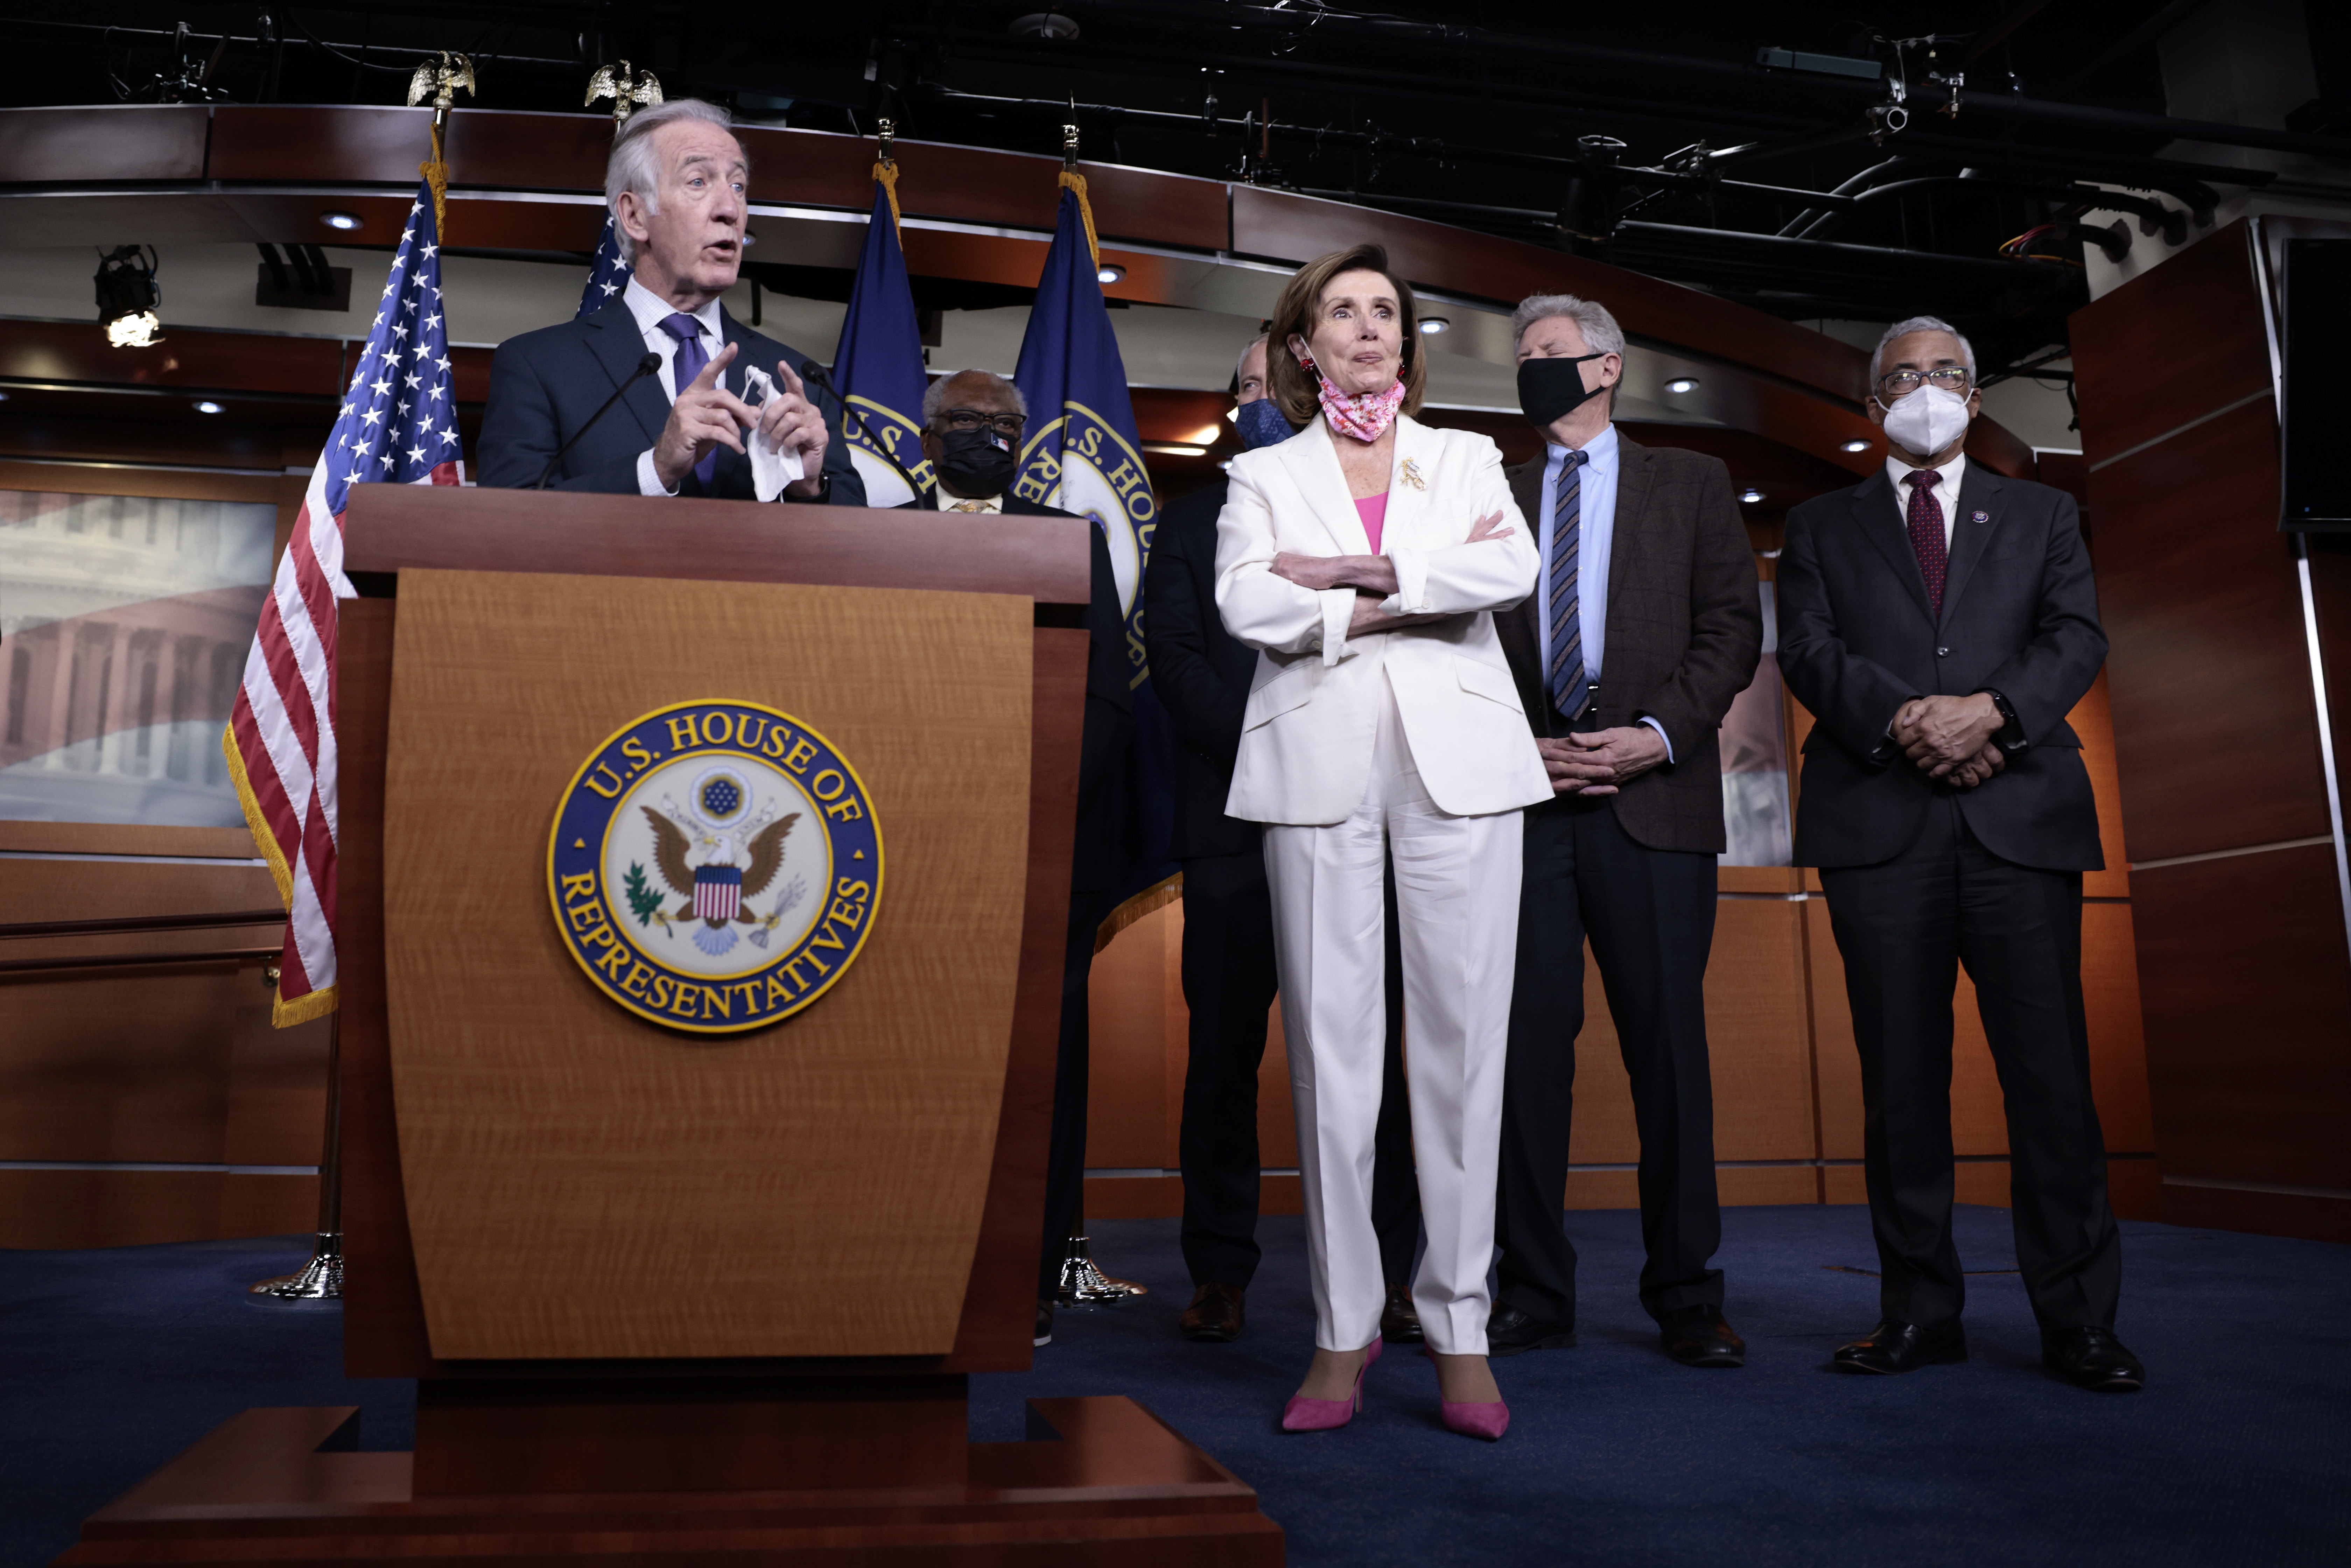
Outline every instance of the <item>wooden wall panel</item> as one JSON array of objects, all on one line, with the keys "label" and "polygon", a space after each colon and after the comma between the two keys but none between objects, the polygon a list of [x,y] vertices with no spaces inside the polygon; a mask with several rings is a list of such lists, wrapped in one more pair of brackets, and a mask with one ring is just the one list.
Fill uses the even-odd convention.
[{"label": "wooden wall panel", "polygon": [[215,1171],[50,1170],[0,1170],[0,1249],[79,1249],[147,1245],[211,1239],[218,1234],[223,1176]]},{"label": "wooden wall panel", "polygon": [[[1715,1113],[1715,1152],[1718,1161],[1812,1160],[1819,1154],[1814,1117],[1802,907],[1782,898],[1724,898],[1718,901],[1717,926],[1705,993]],[[1595,985],[1592,996],[1605,1005]]]},{"label": "wooden wall panel", "polygon": [[203,174],[209,112],[201,105],[110,106],[17,110],[0,117],[0,183],[55,184],[95,181],[176,181],[195,179]]},{"label": "wooden wall panel", "polygon": [[[2241,220],[2217,231],[2072,316],[2069,325],[2084,456],[2093,467],[2187,423],[2270,388],[2270,365],[2245,223]],[[2118,520],[2093,480],[2103,530]]]},{"label": "wooden wall panel", "polygon": [[2156,1142],[2166,1175],[2351,1191],[2351,975],[2332,847],[2323,844],[2138,871],[2134,904]]},{"label": "wooden wall panel", "polygon": [[2305,639],[2291,538],[2277,532],[2276,428],[2266,399],[2222,415],[2092,475],[2105,534],[2097,571],[2102,616],[2112,643],[2109,670],[2126,833],[2134,860],[2144,862],[2288,840],[2329,831]]}]

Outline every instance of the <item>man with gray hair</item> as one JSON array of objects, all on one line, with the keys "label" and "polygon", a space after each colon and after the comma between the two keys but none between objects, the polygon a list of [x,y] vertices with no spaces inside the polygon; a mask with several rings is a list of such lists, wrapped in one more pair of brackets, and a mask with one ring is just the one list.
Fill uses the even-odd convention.
[{"label": "man with gray hair", "polygon": [[1953,1240],[1954,1156],[1949,1109],[1957,972],[1966,965],[2005,1099],[2016,1257],[2051,1370],[2086,1389],[2132,1392],[2146,1374],[2114,1333],[2121,1261],[2091,1076],[2081,971],[2082,873],[2104,865],[2093,790],[2066,716],[2094,683],[2107,649],[2074,501],[2055,488],[1997,475],[1963,454],[1980,402],[1971,346],[1946,321],[1920,316],[1889,327],[1872,358],[1869,415],[1887,438],[1886,465],[1860,485],[1810,500],[1791,512],[1777,576],[1781,668],[1790,691],[1816,718],[1804,752],[1794,844],[1797,863],[1818,867],[1844,967],[1863,1081],[1865,1184],[1881,1267],[1881,1322],[1834,1354],[1836,1365],[1857,1374],[1895,1374],[1965,1358],[1963,1270]]},{"label": "man with gray hair", "polygon": [[1710,1265],[1720,1234],[1703,990],[1716,912],[1716,857],[1727,847],[1717,730],[1761,660],[1761,618],[1757,568],[1726,466],[1713,456],[1630,442],[1611,423],[1626,344],[1606,308],[1566,294],[1524,299],[1512,318],[1521,412],[1546,438],[1545,454],[1508,471],[1515,501],[1535,531],[1543,566],[1532,597],[1495,622],[1556,795],[1526,813],[1517,961],[1506,1066],[1497,1228],[1499,1283],[1488,1338],[1494,1355],[1574,1343],[1576,1255],[1562,1230],[1577,1034],[1583,1023],[1585,939],[1599,967],[1630,1081],[1640,1145],[1638,1185],[1646,1256],[1639,1291],[1667,1354],[1686,1365],[1741,1366],[1745,1344],[1725,1319],[1722,1272]]},{"label": "man with gray hair", "polygon": [[[620,295],[595,313],[507,340],[496,354],[478,455],[479,482],[490,486],[535,486],[611,493],[752,499],[756,494],[749,442],[799,457],[804,476],[784,487],[781,498],[863,507],[866,497],[845,444],[829,439],[839,408],[803,384],[808,358],[734,321],[719,302],[739,276],[747,215],[747,160],[725,110],[688,98],[636,113],[617,134],[608,162],[607,198],[622,254],[633,273]],[[772,381],[756,408],[748,399],[754,367]]]}]

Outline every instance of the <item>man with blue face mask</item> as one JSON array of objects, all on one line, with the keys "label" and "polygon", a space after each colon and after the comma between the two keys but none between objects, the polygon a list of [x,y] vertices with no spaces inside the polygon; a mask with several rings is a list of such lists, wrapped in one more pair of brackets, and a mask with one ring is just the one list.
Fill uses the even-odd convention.
[{"label": "man with blue face mask", "polygon": [[2145,1371],[2114,1333],[2121,1260],[2091,1078],[2081,976],[2082,872],[2104,867],[2093,789],[2065,716],[2093,684],[2106,652],[2088,556],[2073,498],[2053,488],[1994,474],[1962,453],[1978,401],[1972,348],[1943,320],[1918,317],[1890,327],[1872,358],[1870,414],[1889,442],[1886,467],[1857,486],[1814,498],[1792,511],[1777,571],[1780,666],[1790,690],[1817,720],[1804,747],[1793,858],[1819,870],[1844,966],[1863,1079],[1865,1183],[1881,1268],[1881,1322],[1834,1357],[1845,1371],[1889,1375],[1964,1358],[1963,1273],[1951,1234],[1954,1176],[1949,1098],[1957,969],[1966,965],[2005,1096],[2016,1256],[2051,1371],[2093,1391],[2136,1391]]},{"label": "man with blue face mask", "polygon": [[[1244,1330],[1244,1296],[1261,1254],[1253,1235],[1260,1204],[1257,1084],[1277,988],[1270,901],[1258,824],[1225,815],[1257,653],[1228,637],[1215,609],[1217,527],[1228,487],[1222,477],[1164,508],[1145,574],[1145,641],[1153,689],[1176,722],[1181,745],[1173,854],[1185,867],[1182,983],[1191,1020],[1179,1154],[1186,1199],[1180,1239],[1196,1295],[1178,1322],[1185,1338],[1211,1343],[1232,1341]],[[1387,1083],[1374,1141],[1374,1220],[1389,1291],[1381,1333],[1388,1342],[1423,1339],[1406,1284],[1419,1230],[1408,1114],[1401,1071],[1402,999],[1395,910],[1389,915]],[[1249,449],[1279,444],[1297,434],[1266,391],[1267,339],[1260,335],[1241,353],[1231,385],[1237,431]]]}]

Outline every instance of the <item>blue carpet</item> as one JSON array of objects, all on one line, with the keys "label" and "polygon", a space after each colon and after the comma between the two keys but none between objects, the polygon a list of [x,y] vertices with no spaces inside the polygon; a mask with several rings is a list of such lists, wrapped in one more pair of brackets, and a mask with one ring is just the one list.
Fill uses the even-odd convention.
[{"label": "blue carpet", "polygon": [[[2126,1223],[2123,1337],[2150,1365],[2149,1390],[2136,1396],[2091,1396],[2046,1377],[2014,1263],[2003,1209],[1960,1210],[1973,1361],[1896,1379],[1853,1379],[1824,1371],[1829,1350],[1875,1320],[1876,1263],[1860,1208],[1804,1207],[1725,1211],[1730,1316],[1751,1344],[1744,1371],[1693,1372],[1665,1360],[1635,1299],[1638,1218],[1623,1211],[1570,1215],[1583,1257],[1583,1345],[1496,1364],[1514,1426],[1493,1448],[1437,1427],[1434,1372],[1416,1355],[1392,1354],[1370,1375],[1365,1414],[1340,1433],[1286,1438],[1273,1426],[1311,1346],[1300,1221],[1270,1219],[1247,1338],[1228,1347],[1183,1343],[1173,1323],[1188,1296],[1170,1221],[1097,1222],[1094,1250],[1108,1269],[1153,1286],[1150,1297],[1116,1308],[1064,1313],[1033,1372],[974,1379],[973,1436],[1017,1440],[1029,1396],[1131,1393],[1258,1488],[1298,1563],[1938,1564],[2257,1564],[2351,1563],[2351,1248]],[[360,1403],[363,1448],[406,1448],[413,1413],[410,1386],[340,1378],[337,1313],[260,1309],[239,1300],[242,1285],[299,1262],[291,1240],[0,1256],[0,1568],[32,1568],[71,1543],[78,1521],[225,1417],[250,1405]]]}]

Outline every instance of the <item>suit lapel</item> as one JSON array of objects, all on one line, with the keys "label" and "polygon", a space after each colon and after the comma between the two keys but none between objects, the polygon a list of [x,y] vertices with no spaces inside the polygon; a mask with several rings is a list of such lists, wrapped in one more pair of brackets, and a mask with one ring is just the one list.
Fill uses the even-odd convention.
[{"label": "suit lapel", "polygon": [[1948,622],[2002,517],[2001,477],[1971,459],[1965,465],[1951,535],[1942,614]]},{"label": "suit lapel", "polygon": [[[1531,534],[1531,539],[1540,558],[1542,545],[1543,481],[1547,465],[1548,448],[1541,447],[1533,459],[1507,473],[1512,497]],[[1540,617],[1541,591],[1538,588],[1514,611],[1497,619],[1498,631],[1513,622],[1521,629],[1531,652],[1531,660],[1540,663]],[[1539,559],[1538,579],[1548,570],[1548,562]]]},{"label": "suit lapel", "polygon": [[[616,388],[632,377],[647,349],[633,313],[617,298],[586,319],[590,350]],[[670,408],[656,376],[646,376],[631,385],[622,402],[639,424],[646,446],[654,444],[667,421]]]},{"label": "suit lapel", "polygon": [[[1421,548],[1441,548],[1454,540],[1431,541],[1419,538],[1417,531],[1426,516],[1430,488],[1438,481],[1437,455],[1441,443],[1436,433],[1410,419],[1401,417],[1395,422],[1396,437],[1392,449],[1392,470],[1383,524],[1382,549],[1401,541]],[[1405,464],[1411,464],[1411,478],[1405,476]]]},{"label": "suit lapel", "polygon": [[1852,511],[1854,526],[1882,556],[1923,616],[1931,623],[1938,619],[1928,597],[1917,556],[1901,524],[1901,504],[1886,474],[1882,468],[1855,492]]},{"label": "suit lapel", "polygon": [[1628,645],[1625,630],[1614,612],[1631,571],[1631,564],[1641,547],[1638,535],[1647,527],[1648,499],[1651,491],[1653,454],[1646,448],[1624,437],[1620,430],[1617,436],[1618,469],[1609,556],[1608,600],[1604,622],[1607,647],[1621,648]]},{"label": "suit lapel", "polygon": [[1350,495],[1348,484],[1324,421],[1319,418],[1274,450],[1343,555],[1371,554],[1368,538]]}]

